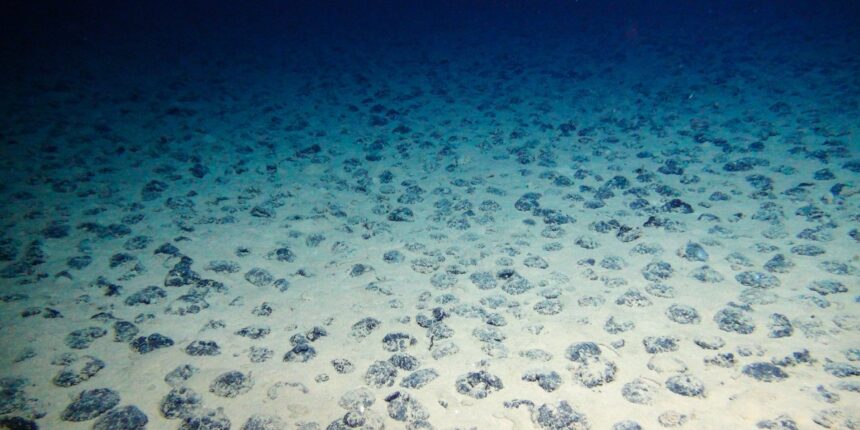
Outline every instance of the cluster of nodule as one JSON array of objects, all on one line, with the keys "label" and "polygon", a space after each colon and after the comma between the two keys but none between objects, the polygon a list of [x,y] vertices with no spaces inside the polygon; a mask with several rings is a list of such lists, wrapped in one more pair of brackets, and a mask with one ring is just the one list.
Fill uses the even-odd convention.
[{"label": "cluster of nodule", "polygon": [[[68,103],[87,99],[157,132],[148,144],[101,119],[64,138],[65,147],[37,142],[24,130],[4,130],[4,139],[32,142],[23,171],[12,159],[0,162],[23,179],[0,184],[4,225],[0,238],[0,297],[6,377],[0,378],[0,427],[25,429],[89,421],[95,430],[173,426],[185,429],[374,429],[388,426],[421,429],[448,425],[469,414],[468,404],[525,416],[541,429],[642,428],[635,420],[595,423],[588,412],[607,399],[652,407],[658,425],[700,427],[694,412],[726,401],[726,385],[776,384],[818,406],[813,421],[824,428],[858,428],[849,406],[860,389],[860,345],[849,344],[859,331],[856,258],[860,162],[848,128],[825,124],[827,100],[810,109],[795,107],[787,96],[762,107],[747,101],[709,101],[697,85],[611,81],[637,108],[604,107],[599,90],[528,100],[509,92],[512,76],[539,76],[550,89],[613,71],[585,61],[577,71],[553,62],[520,64],[503,56],[477,60],[468,67],[488,81],[445,86],[457,77],[447,59],[409,72],[421,79],[380,83],[342,63],[329,73],[300,76],[316,84],[290,95],[306,112],[288,108],[265,87],[250,91],[222,88],[227,99],[246,102],[261,128],[220,108],[207,107],[191,79],[170,80],[171,100],[155,100],[134,90],[104,98],[57,83],[38,86],[69,92]],[[154,367],[164,370],[157,404],[109,379],[120,372],[138,382]],[[249,399],[279,399],[287,391],[294,411],[314,411],[290,421],[255,408]],[[706,82],[742,92],[762,86],[752,75],[707,72]],[[787,414],[756,417],[758,428],[805,428]],[[54,334],[60,341],[22,345],[10,336]],[[63,405],[43,403],[46,389],[62,390],[69,400]],[[209,135],[211,117],[240,132]],[[554,110],[554,103],[563,98],[584,103],[581,110]],[[46,366],[41,380],[20,376],[30,366]],[[714,120],[677,112],[715,112],[727,116]],[[789,75],[806,76],[810,66],[795,64]],[[455,101],[452,92],[473,94],[476,101]],[[141,100],[140,111],[111,103]],[[531,401],[528,396],[569,398],[554,402]],[[361,95],[359,100],[335,102],[335,95]]]}]

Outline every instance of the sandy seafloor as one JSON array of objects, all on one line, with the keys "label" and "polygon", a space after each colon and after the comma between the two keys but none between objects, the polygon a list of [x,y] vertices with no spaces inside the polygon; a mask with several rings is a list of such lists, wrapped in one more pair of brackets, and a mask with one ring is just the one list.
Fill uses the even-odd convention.
[{"label": "sandy seafloor", "polygon": [[527,36],[451,33],[433,41],[409,40],[383,48],[357,42],[277,43],[255,52],[186,52],[157,65],[136,63],[131,53],[111,63],[71,56],[4,80],[0,294],[0,412],[8,428],[88,429],[98,428],[209,429],[426,428],[661,428],[860,429],[859,195],[857,51],[854,36],[818,38],[782,27],[760,33],[736,27],[715,41],[644,33],[597,41],[546,37],[538,45]]}]

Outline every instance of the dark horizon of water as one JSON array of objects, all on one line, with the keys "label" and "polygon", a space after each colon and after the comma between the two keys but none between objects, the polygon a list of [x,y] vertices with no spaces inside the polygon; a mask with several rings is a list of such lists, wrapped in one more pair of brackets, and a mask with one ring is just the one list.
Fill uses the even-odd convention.
[{"label": "dark horizon of water", "polygon": [[3,62],[7,65],[35,66],[51,57],[80,59],[98,55],[108,56],[105,61],[126,56],[156,62],[180,53],[270,50],[281,44],[305,44],[311,49],[317,42],[383,50],[407,42],[431,43],[455,35],[483,35],[485,40],[475,39],[476,43],[504,42],[506,37],[516,37],[540,43],[541,38],[566,38],[575,40],[648,42],[657,38],[662,43],[695,39],[719,41],[740,30],[749,31],[749,36],[789,41],[799,45],[812,44],[821,39],[844,40],[846,52],[858,47],[858,30],[860,26],[860,3],[849,1],[692,1],[688,2],[602,1],[422,1],[412,2],[369,0],[361,1],[260,1],[256,2],[198,1],[105,2],[88,0],[79,2],[7,2],[2,20]]}]

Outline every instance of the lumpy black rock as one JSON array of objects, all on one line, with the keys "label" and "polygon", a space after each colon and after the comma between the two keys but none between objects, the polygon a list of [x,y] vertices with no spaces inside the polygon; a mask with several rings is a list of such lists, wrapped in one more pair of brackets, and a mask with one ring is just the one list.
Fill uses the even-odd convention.
[{"label": "lumpy black rock", "polygon": [[365,382],[370,386],[379,388],[381,387],[392,386],[397,376],[397,369],[389,361],[376,361],[369,366],[364,378]]},{"label": "lumpy black rock", "polygon": [[283,356],[283,361],[288,362],[296,362],[303,363],[307,362],[316,357],[317,353],[315,349],[310,345],[306,343],[297,344]]},{"label": "lumpy black rock", "polygon": [[662,261],[648,263],[642,271],[643,277],[647,280],[654,282],[658,282],[663,281],[671,277],[674,272],[673,268],[668,262]]},{"label": "lumpy black rock", "polygon": [[679,339],[675,337],[663,336],[648,336],[643,339],[643,344],[647,353],[652,354],[667,352],[677,351],[679,347],[678,343]]},{"label": "lumpy black rock", "polygon": [[404,377],[400,384],[401,388],[420,389],[434,380],[440,375],[435,369],[428,368],[418,370]]},{"label": "lumpy black rock", "polygon": [[561,377],[556,371],[529,371],[524,374],[522,378],[524,381],[535,382],[546,392],[552,392],[559,388],[563,382]]},{"label": "lumpy black rock", "polygon": [[250,375],[237,371],[231,371],[220,374],[210,385],[209,391],[220,397],[232,398],[248,392],[254,386],[254,382]]},{"label": "lumpy black rock", "polygon": [[100,327],[90,327],[73,331],[66,336],[65,342],[68,347],[74,349],[88,349],[91,343],[107,334],[106,330]]},{"label": "lumpy black rock", "polygon": [[555,404],[543,404],[532,411],[531,418],[532,422],[544,430],[556,430],[587,429],[591,427],[586,416],[582,413],[572,408],[567,401],[562,400]]},{"label": "lumpy black rock", "polygon": [[276,416],[264,415],[257,414],[252,416],[242,425],[241,430],[285,430],[287,427],[286,423],[280,418]]},{"label": "lumpy black rock", "polygon": [[728,332],[733,332],[741,334],[749,334],[753,332],[755,328],[754,322],[747,312],[741,308],[729,306],[722,309],[714,316],[714,320],[718,325],[721,330]]},{"label": "lumpy black rock", "polygon": [[194,412],[201,408],[203,403],[203,399],[201,395],[192,389],[183,386],[174,388],[163,398],[160,404],[160,410],[164,417],[169,419],[182,418],[189,416]]},{"label": "lumpy black rock", "polygon": [[162,302],[167,296],[167,292],[163,289],[157,286],[149,286],[128,296],[123,302],[128,306],[134,306],[156,304]]},{"label": "lumpy black rock", "polygon": [[100,417],[93,425],[93,430],[141,430],[145,429],[149,419],[140,409],[133,405],[129,405],[111,410]]},{"label": "lumpy black rock", "polygon": [[679,324],[698,324],[701,320],[699,313],[696,309],[690,306],[678,304],[672,304],[666,311],[666,316],[671,320]]},{"label": "lumpy black rock", "polygon": [[120,396],[116,391],[106,388],[98,388],[80,392],[72,403],[68,405],[61,415],[62,420],[76,422],[90,420],[95,418],[116,406],[120,401]]},{"label": "lumpy black rock", "polygon": [[274,277],[271,273],[264,269],[255,267],[246,272],[244,276],[245,280],[255,286],[260,287],[264,287],[269,285],[274,281]]},{"label": "lumpy black rock", "polygon": [[668,378],[666,382],[666,387],[673,393],[688,397],[705,397],[705,387],[703,382],[694,376],[687,374],[680,374]]},{"label": "lumpy black rock", "polygon": [[231,427],[231,422],[221,408],[216,409],[206,409],[198,411],[191,415],[183,417],[183,423],[178,430],[229,430]]},{"label": "lumpy black rock", "polygon": [[770,363],[762,362],[755,363],[752,363],[744,366],[742,372],[746,375],[762,382],[777,382],[788,378],[788,374],[779,367]]},{"label": "lumpy black rock", "polygon": [[485,371],[485,370],[474,372],[470,372],[459,377],[456,382],[456,388],[459,393],[478,399],[486,398],[491,393],[503,389],[504,386],[500,378]]},{"label": "lumpy black rock", "polygon": [[218,344],[214,341],[200,340],[195,340],[185,347],[185,352],[192,356],[212,356],[220,354],[220,348]]},{"label": "lumpy black rock", "polygon": [[778,278],[768,273],[749,271],[745,271],[735,275],[735,279],[742,285],[749,287],[766,289],[779,287],[781,283]]},{"label": "lumpy black rock", "polygon": [[131,344],[132,349],[142,354],[145,354],[162,348],[166,348],[174,345],[174,341],[168,337],[158,333],[154,333],[147,336],[141,336],[134,340]]},{"label": "lumpy black rock", "polygon": [[70,363],[55,376],[53,380],[54,384],[60,387],[68,387],[76,385],[88,380],[97,374],[105,367],[105,363],[100,359],[90,356],[84,356]]}]

